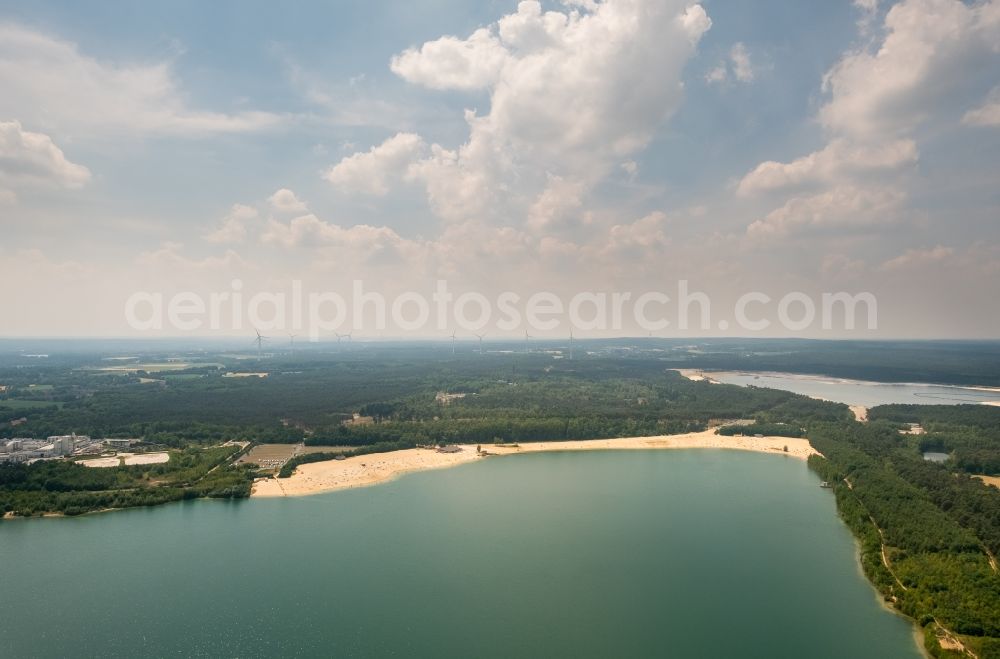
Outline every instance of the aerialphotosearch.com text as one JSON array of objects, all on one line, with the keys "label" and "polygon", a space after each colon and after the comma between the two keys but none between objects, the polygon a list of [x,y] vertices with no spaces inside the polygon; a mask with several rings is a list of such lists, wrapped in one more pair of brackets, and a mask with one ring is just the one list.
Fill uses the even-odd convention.
[{"label": "aerialphotosearch.com text", "polygon": [[189,291],[170,294],[142,291],[130,295],[123,306],[128,327],[141,332],[268,331],[294,332],[316,341],[333,333],[366,332],[411,334],[416,336],[461,331],[479,334],[489,333],[574,331],[579,332],[761,332],[779,329],[788,331],[877,329],[877,300],[871,292],[832,292],[815,295],[794,291],[778,296],[758,291],[745,292],[736,299],[726,315],[715,315],[710,294],[692,289],[688,280],[678,280],[672,291],[658,290],[635,292],[582,291],[566,296],[543,290],[526,294],[509,291],[490,296],[474,291],[455,292],[446,280],[438,280],[430,293],[410,291],[390,295],[367,289],[363,280],[352,280],[349,291],[305,291],[301,281],[292,281],[286,291],[247,292],[242,281],[235,278],[228,289],[204,294]]}]

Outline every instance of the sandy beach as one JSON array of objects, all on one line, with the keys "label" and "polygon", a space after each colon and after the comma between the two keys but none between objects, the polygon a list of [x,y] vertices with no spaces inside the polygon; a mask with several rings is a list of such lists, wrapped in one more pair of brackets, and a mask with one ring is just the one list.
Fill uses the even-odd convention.
[{"label": "sandy beach", "polygon": [[868,408],[864,406],[860,405],[850,405],[849,408],[854,415],[857,421],[862,422],[868,422]]},{"label": "sandy beach", "polygon": [[714,384],[718,384],[720,383],[707,375],[706,375],[704,371],[697,369],[672,369],[688,380],[695,381],[707,381]]},{"label": "sandy beach", "polygon": [[[459,453],[441,453],[433,449],[411,449],[301,465],[290,478],[261,480],[255,483],[252,496],[261,497],[301,496],[377,484],[409,472],[454,466],[484,458],[476,453],[476,445],[462,445]],[[729,437],[717,435],[714,429],[701,432],[664,436],[552,442],[535,442],[512,446],[482,445],[490,459],[511,454],[553,451],[656,449],[679,449],[692,448],[746,450],[788,456],[803,460],[816,453],[807,440],[781,437]]]}]

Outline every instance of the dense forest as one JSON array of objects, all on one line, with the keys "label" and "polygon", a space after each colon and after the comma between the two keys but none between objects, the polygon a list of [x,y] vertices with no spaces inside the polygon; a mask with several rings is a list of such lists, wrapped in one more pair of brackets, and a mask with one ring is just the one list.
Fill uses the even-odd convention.
[{"label": "dense forest", "polygon": [[918,436],[917,448],[922,452],[938,452],[950,454],[949,463],[952,468],[966,473],[994,475],[1000,474],[1000,407],[981,405],[886,405],[870,410],[870,419],[883,420],[900,424],[918,424],[924,432]]},{"label": "dense forest", "polygon": [[152,505],[174,501],[204,497],[217,498],[243,498],[249,496],[253,470],[250,466],[235,466],[230,463],[240,447],[231,446],[214,448],[195,447],[171,452],[168,463],[104,468],[91,468],[69,461],[42,461],[31,465],[0,463],[0,512],[23,516],[54,513],[72,515],[99,510]]},{"label": "dense forest", "polygon": [[[964,473],[955,473],[950,466],[924,461],[918,450],[919,436],[902,434],[892,422],[875,420],[867,424],[813,424],[807,433],[813,446],[824,455],[810,459],[811,466],[833,486],[841,516],[861,541],[862,563],[867,575],[891,603],[924,627],[928,650],[936,657],[965,656],[961,652],[940,649],[937,637],[954,635],[979,657],[1000,657],[1000,583],[995,556],[1000,550],[1000,491]],[[889,411],[876,408],[875,418],[884,417]]]}]

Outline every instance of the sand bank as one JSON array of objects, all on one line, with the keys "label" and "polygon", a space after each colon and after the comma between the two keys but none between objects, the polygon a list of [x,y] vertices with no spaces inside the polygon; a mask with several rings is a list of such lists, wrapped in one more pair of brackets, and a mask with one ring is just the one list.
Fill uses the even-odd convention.
[{"label": "sand bank", "polygon": [[868,422],[868,408],[864,406],[860,405],[850,405],[849,408],[854,415],[857,421],[862,422]]},{"label": "sand bank", "polygon": [[1000,477],[988,476],[982,475],[978,475],[973,477],[980,479],[987,484],[995,487],[1000,488]]},{"label": "sand bank", "polygon": [[[261,480],[255,483],[252,496],[261,497],[300,496],[380,483],[408,472],[454,466],[484,458],[476,453],[476,445],[461,445],[462,451],[455,453],[440,453],[432,449],[414,449],[301,465],[290,478]],[[550,451],[704,448],[745,450],[783,455],[804,459],[816,452],[807,440],[781,437],[729,437],[717,435],[713,429],[702,432],[664,436],[572,441],[524,443],[518,446],[481,445],[491,459],[504,455]]]},{"label": "sand bank", "polygon": [[718,384],[720,383],[707,375],[704,371],[697,369],[672,369],[681,375],[681,376],[693,381],[707,381],[714,384]]}]

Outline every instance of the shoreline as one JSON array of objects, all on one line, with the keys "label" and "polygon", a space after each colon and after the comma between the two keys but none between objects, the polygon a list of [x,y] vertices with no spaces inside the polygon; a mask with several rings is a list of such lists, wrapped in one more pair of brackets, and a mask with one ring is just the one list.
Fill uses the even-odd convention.
[{"label": "shoreline", "polygon": [[297,467],[292,476],[284,479],[273,478],[254,482],[250,498],[304,496],[379,484],[411,472],[444,468],[472,462],[484,458],[527,453],[592,450],[708,449],[751,451],[806,460],[810,455],[819,454],[805,438],[721,436],[711,429],[702,432],[660,436],[607,439],[534,442],[511,446],[482,445],[485,455],[477,454],[476,444],[463,444],[458,453],[441,453],[434,449],[414,449],[350,457],[345,459],[304,464]]}]

